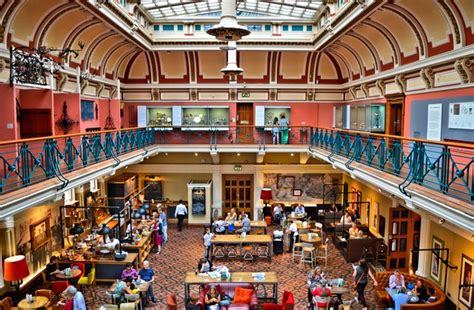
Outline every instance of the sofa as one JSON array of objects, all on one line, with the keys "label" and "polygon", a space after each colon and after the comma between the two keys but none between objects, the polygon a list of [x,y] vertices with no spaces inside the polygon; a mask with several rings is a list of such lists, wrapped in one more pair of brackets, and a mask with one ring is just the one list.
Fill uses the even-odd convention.
[{"label": "sofa", "polygon": [[[400,273],[403,275],[405,280],[405,284],[410,283],[408,282],[416,283],[417,280],[422,280],[426,288],[431,287],[435,288],[435,294],[437,298],[437,302],[426,304],[405,304],[401,306],[401,309],[409,310],[412,309],[423,309],[442,310],[446,309],[445,304],[446,298],[445,293],[430,280],[406,273]],[[376,278],[378,285],[375,289],[375,298],[377,307],[383,308],[387,308],[389,305],[390,298],[388,294],[385,289],[389,283],[389,278],[394,272],[380,272],[376,274]]]},{"label": "sofa", "polygon": [[[221,299],[225,294],[233,299],[234,295],[235,288],[239,287],[241,288],[252,289],[253,293],[249,304],[236,304],[232,303],[227,307],[223,307],[220,309],[237,310],[242,310],[249,309],[254,310],[258,309],[258,301],[256,293],[252,284],[248,283],[221,283],[215,285],[217,290],[221,295]],[[202,290],[201,288],[200,295],[200,302],[202,305],[202,309],[206,308],[205,307],[205,296],[212,285],[206,284]]]}]

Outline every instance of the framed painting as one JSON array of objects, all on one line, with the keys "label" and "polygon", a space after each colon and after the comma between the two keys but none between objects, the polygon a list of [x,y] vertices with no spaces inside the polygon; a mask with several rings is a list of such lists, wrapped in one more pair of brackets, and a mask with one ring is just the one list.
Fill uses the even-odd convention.
[{"label": "framed painting", "polygon": [[294,196],[298,197],[302,195],[302,190],[300,189],[294,189],[293,192],[293,196]]},{"label": "framed painting", "polygon": [[94,120],[94,101],[86,100],[81,100],[81,120],[84,121],[90,120]]},{"label": "framed painting", "polygon": [[474,303],[474,288],[468,285],[474,285],[474,259],[471,258],[463,254],[462,257],[461,266],[460,281],[459,300],[464,306],[472,308]]},{"label": "framed painting", "polygon": [[290,176],[278,175],[277,180],[277,188],[289,188],[294,189],[295,182],[295,178],[294,176]]},{"label": "framed painting", "polygon": [[47,217],[35,223],[30,225],[30,232],[31,250],[34,251],[40,248],[48,243],[51,237],[51,231],[50,226],[49,217]]},{"label": "framed painting", "polygon": [[443,267],[440,257],[442,257],[442,251],[436,249],[442,249],[444,246],[444,242],[435,236],[433,235],[431,248],[433,249],[431,253],[430,275],[431,278],[439,284],[441,284]]},{"label": "framed painting", "polygon": [[379,209],[379,203],[377,202],[373,202],[372,207],[373,212],[372,215],[372,224],[374,229],[377,230],[378,228],[377,223],[378,225]]}]

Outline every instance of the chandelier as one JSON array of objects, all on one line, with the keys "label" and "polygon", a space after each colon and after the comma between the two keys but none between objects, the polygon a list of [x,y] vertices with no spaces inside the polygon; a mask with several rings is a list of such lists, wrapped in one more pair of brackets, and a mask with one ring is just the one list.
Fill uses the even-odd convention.
[{"label": "chandelier", "polygon": [[[37,48],[17,47],[10,47],[10,59],[11,63],[10,68],[10,83],[13,84],[15,83],[26,84],[47,85],[47,75],[50,73],[56,73],[63,67],[70,54],[77,58],[85,46],[84,42],[79,42],[79,49],[76,50],[69,47],[64,49],[48,48],[44,46],[41,46]],[[51,54],[55,52],[59,52],[56,57]]]}]

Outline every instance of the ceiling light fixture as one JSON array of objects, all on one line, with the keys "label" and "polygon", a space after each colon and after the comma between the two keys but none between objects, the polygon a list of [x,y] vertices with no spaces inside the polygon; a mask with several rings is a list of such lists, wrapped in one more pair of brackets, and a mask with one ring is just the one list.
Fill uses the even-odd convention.
[{"label": "ceiling light fixture", "polygon": [[236,41],[240,40],[244,36],[250,35],[250,31],[245,27],[238,24],[236,16],[236,0],[222,0],[222,13],[221,18],[219,24],[215,25],[206,31],[208,34],[215,37],[219,40],[227,42],[232,41]]}]

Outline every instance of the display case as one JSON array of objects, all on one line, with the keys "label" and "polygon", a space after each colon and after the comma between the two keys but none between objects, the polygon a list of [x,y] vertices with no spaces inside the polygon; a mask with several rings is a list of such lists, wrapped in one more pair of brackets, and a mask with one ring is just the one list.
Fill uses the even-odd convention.
[{"label": "display case", "polygon": [[362,106],[350,106],[350,129],[362,131],[379,132],[385,132],[385,105],[364,105]]},{"label": "display case", "polygon": [[335,121],[334,126],[337,128],[343,128],[344,124],[343,111],[343,107],[341,106],[339,107],[335,107]]},{"label": "display case", "polygon": [[182,107],[182,126],[190,126],[184,129],[188,130],[192,128],[195,130],[207,130],[209,126],[229,126],[229,107],[221,107],[216,106],[212,107]]},{"label": "display case", "polygon": [[147,126],[171,126],[172,124],[172,107],[148,107],[147,110]]},{"label": "display case", "polygon": [[268,126],[274,125],[273,124],[275,117],[277,117],[279,122],[282,116],[284,116],[290,122],[291,111],[291,107],[265,107],[265,125]]}]

